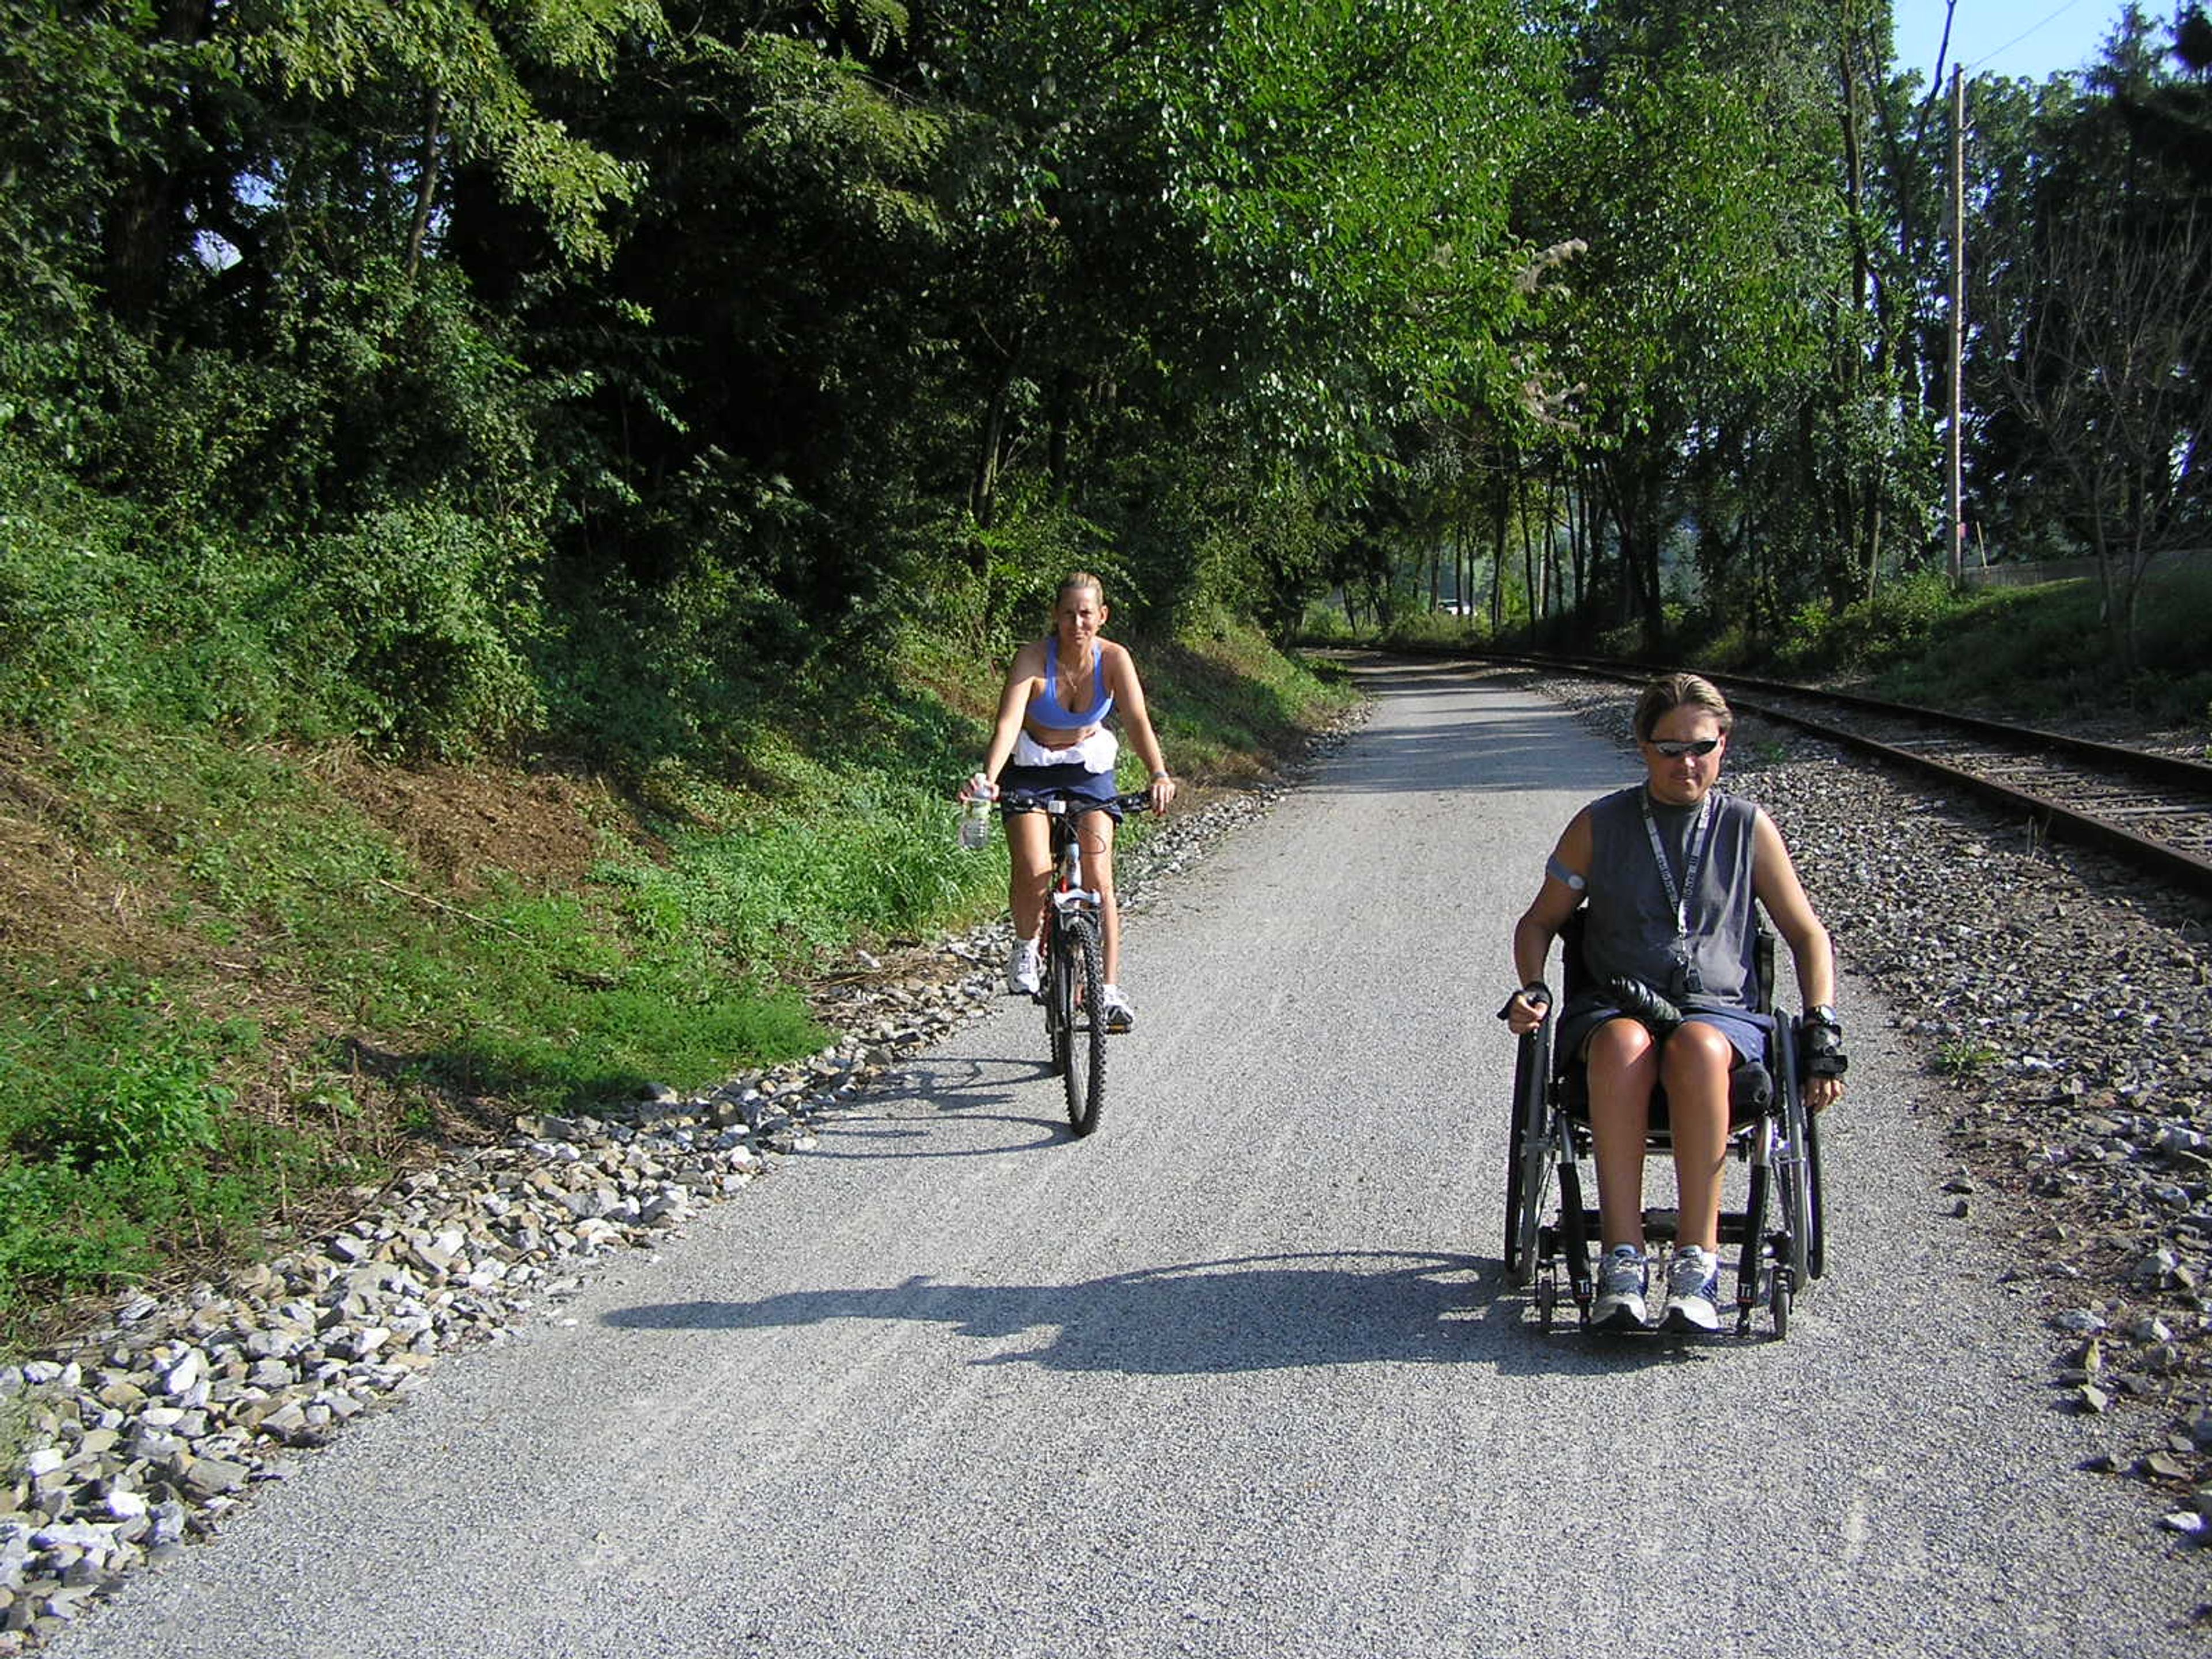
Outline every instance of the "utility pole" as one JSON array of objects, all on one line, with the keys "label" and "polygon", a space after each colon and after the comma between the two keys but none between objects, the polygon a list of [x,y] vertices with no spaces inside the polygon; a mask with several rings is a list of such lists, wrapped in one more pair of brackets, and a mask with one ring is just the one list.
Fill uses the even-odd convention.
[{"label": "utility pole", "polygon": [[1954,65],[1953,73],[1952,220],[1950,240],[1949,365],[1949,407],[1948,453],[1948,571],[1954,588],[1962,583],[1966,534],[1962,495],[1962,380],[1965,289],[1964,239],[1966,184],[1964,167],[1965,94],[1963,67]]}]

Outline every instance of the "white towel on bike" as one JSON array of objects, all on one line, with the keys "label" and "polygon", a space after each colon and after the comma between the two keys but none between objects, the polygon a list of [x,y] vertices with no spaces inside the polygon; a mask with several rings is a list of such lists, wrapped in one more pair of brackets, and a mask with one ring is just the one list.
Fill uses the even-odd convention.
[{"label": "white towel on bike", "polygon": [[1119,741],[1111,731],[1102,726],[1076,744],[1064,748],[1048,748],[1038,743],[1025,728],[1019,732],[1012,759],[1015,765],[1027,767],[1080,764],[1088,773],[1112,773],[1118,759]]}]

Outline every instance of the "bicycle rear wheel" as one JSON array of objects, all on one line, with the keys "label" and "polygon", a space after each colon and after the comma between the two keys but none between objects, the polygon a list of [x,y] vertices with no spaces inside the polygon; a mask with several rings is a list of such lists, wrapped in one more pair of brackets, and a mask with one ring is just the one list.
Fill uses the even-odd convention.
[{"label": "bicycle rear wheel", "polygon": [[1095,1129],[1103,1104],[1107,1030],[1102,1007],[1103,980],[1100,940],[1095,922],[1087,915],[1070,914],[1060,921],[1060,981],[1069,994],[1063,1012],[1057,1056],[1062,1060],[1061,1073],[1070,1125],[1077,1137],[1087,1135]]}]

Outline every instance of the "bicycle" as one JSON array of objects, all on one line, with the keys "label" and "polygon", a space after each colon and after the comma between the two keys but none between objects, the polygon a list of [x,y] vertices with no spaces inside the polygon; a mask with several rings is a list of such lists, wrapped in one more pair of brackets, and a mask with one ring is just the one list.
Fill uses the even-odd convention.
[{"label": "bicycle", "polygon": [[[1042,975],[1036,999],[1043,1006],[1052,1071],[1062,1079],[1070,1127],[1077,1137],[1094,1132],[1103,1104],[1107,1024],[1100,1008],[1103,982],[1103,945],[1098,895],[1082,885],[1079,819],[1104,803],[1081,802],[1079,811],[1070,814],[1066,797],[1013,789],[1001,793],[1000,802],[1013,811],[1042,811],[1048,817],[1054,880],[1044,909],[1039,945]],[[1151,810],[1149,792],[1118,793],[1114,803],[1125,810]]]}]

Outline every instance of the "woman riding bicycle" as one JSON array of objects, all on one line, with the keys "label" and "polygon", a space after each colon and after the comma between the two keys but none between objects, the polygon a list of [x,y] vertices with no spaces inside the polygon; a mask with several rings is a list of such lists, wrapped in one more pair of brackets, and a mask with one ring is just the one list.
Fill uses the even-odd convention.
[{"label": "woman riding bicycle", "polygon": [[[1164,811],[1176,793],[1152,728],[1135,665],[1126,648],[1099,635],[1109,613],[1098,577],[1076,572],[1059,585],[1051,633],[1023,647],[1012,660],[984,763],[963,793],[993,798],[1004,789],[1061,796],[1077,811],[1084,882],[1098,895],[1103,952],[1103,1006],[1109,1031],[1127,1031],[1135,1014],[1118,986],[1119,924],[1111,863],[1115,827],[1121,816],[1114,771],[1120,745],[1104,720],[1117,709],[1139,757],[1150,770],[1152,810]],[[1003,812],[1011,855],[1010,902],[1016,937],[1006,974],[1009,994],[1036,994],[1041,983],[1038,939],[1053,872],[1047,823],[1041,814],[1008,808]]]}]

